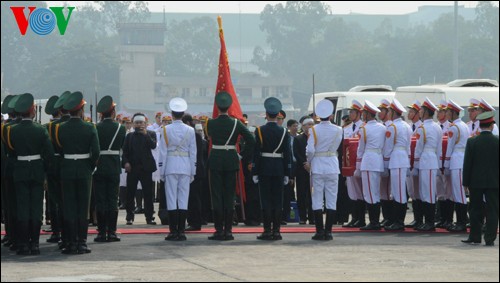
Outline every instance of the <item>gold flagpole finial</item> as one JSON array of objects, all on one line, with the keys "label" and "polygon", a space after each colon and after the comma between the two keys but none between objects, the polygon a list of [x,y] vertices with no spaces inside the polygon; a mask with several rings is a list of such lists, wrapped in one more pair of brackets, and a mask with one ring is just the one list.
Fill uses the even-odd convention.
[{"label": "gold flagpole finial", "polygon": [[220,30],[222,30],[222,20],[221,16],[218,16],[217,19],[218,25]]}]

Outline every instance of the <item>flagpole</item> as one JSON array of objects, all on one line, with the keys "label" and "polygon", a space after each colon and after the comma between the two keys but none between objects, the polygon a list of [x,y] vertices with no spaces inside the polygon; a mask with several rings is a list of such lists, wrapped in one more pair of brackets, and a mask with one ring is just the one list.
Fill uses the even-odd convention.
[{"label": "flagpole", "polygon": [[[96,106],[95,119],[96,123],[98,122],[97,105],[98,101],[97,100],[97,72],[95,72],[95,98]],[[93,115],[92,111],[91,113],[90,112],[91,116]]]},{"label": "flagpole", "polygon": [[312,88],[313,104],[313,117],[315,114],[315,104],[316,106],[315,99],[315,79],[314,74],[313,72],[312,79]]}]

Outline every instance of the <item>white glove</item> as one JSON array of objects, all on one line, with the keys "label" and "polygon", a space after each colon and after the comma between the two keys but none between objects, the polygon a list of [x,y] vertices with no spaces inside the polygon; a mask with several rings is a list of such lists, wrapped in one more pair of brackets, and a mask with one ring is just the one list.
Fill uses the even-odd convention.
[{"label": "white glove", "polygon": [[241,160],[242,160],[242,156],[240,154],[236,154],[238,155],[238,159]]},{"label": "white glove", "polygon": [[161,175],[160,178],[161,181],[165,182],[165,176],[163,175]]},{"label": "white glove", "polygon": [[389,177],[389,169],[388,168],[384,168],[384,170],[381,174],[381,177]]},{"label": "white glove", "polygon": [[451,172],[449,168],[445,168],[444,171],[444,175],[446,176],[450,176],[451,174]]},{"label": "white glove", "polygon": [[190,183],[192,183],[193,182],[195,178],[193,174],[190,179]]},{"label": "white glove", "polygon": [[419,169],[415,168],[413,168],[412,172],[412,176],[417,177],[415,176],[419,176]]},{"label": "white glove", "polygon": [[252,177],[253,182],[256,184],[258,184],[259,180],[259,177],[256,175]]},{"label": "white glove", "polygon": [[284,179],[284,185],[288,185],[289,181],[289,177],[287,176],[285,176]]},{"label": "white glove", "polygon": [[358,169],[357,168],[354,172],[354,175],[352,176],[357,177],[361,177],[361,171]]},{"label": "white glove", "polygon": [[410,168],[407,168],[406,172],[406,176],[409,177],[411,176],[411,172]]}]

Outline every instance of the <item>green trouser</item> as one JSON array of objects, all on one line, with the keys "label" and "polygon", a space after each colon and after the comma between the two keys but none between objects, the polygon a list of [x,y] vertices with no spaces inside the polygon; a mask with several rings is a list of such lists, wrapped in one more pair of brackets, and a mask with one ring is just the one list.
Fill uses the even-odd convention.
[{"label": "green trouser", "polygon": [[57,175],[48,174],[47,179],[49,206],[51,218],[51,226],[53,233],[57,233],[61,232],[63,215],[62,206],[62,190],[61,186],[60,179]]},{"label": "green trouser", "polygon": [[118,209],[118,196],[120,179],[120,175],[94,175],[94,188],[96,208],[96,212],[117,211]]},{"label": "green trouser", "polygon": [[15,181],[17,204],[17,211],[19,240],[18,244],[21,246],[27,246],[29,242],[38,244],[39,241],[40,229],[42,223],[43,205],[44,193],[43,182],[31,180],[27,181]]},{"label": "green trouser", "polygon": [[[492,242],[496,241],[499,216],[499,188],[493,188],[485,189],[469,188],[470,198],[470,221],[471,227],[469,239],[476,241],[481,241],[481,237],[483,218],[483,207],[486,206],[486,230],[484,234],[484,240],[487,242]],[[486,203],[482,200],[484,195],[486,199]]]},{"label": "green trouser", "polygon": [[236,187],[236,183],[237,175],[238,171],[230,171],[210,170],[210,186],[211,192],[212,206],[214,213],[222,213],[226,210],[233,210],[234,206]]},{"label": "green trouser", "polygon": [[283,182],[284,176],[259,176],[259,189],[261,200],[261,206],[263,210],[282,210],[283,206],[283,202],[284,186]]},{"label": "green trouser", "polygon": [[83,178],[81,179],[66,179],[62,180],[63,200],[64,206],[63,204],[64,225],[70,245],[78,243],[85,243],[87,238],[88,223],[90,200],[91,186],[92,178],[87,179]]}]

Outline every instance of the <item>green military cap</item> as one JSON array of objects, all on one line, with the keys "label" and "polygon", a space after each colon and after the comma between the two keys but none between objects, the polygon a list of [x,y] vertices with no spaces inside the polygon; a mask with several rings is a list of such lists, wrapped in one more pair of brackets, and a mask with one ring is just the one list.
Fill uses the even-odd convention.
[{"label": "green military cap", "polygon": [[54,109],[58,109],[62,107],[63,107],[64,103],[71,93],[70,91],[66,91],[62,93],[59,98],[56,102],[53,107]]},{"label": "green military cap", "polygon": [[11,113],[16,112],[15,110],[15,106],[18,100],[21,95],[16,95],[9,101],[8,108],[9,112],[7,113]]},{"label": "green military cap", "polygon": [[16,102],[15,107],[15,112],[23,114],[29,112],[34,106],[34,98],[32,94],[28,93],[25,93],[21,95],[20,94]]},{"label": "green military cap", "polygon": [[265,100],[264,105],[267,114],[276,115],[280,113],[280,110],[282,110],[282,105],[279,99],[278,99],[274,97],[270,97]]},{"label": "green military cap", "polygon": [[116,104],[116,103],[113,102],[113,98],[110,96],[104,96],[99,102],[97,106],[97,112],[99,113],[103,113],[103,114],[107,113],[111,111],[115,108]]},{"label": "green military cap", "polygon": [[67,98],[65,102],[64,101],[63,109],[69,111],[76,111],[81,109],[86,103],[84,99],[83,100],[83,95],[81,91],[78,91],[71,93]]},{"label": "green military cap", "polygon": [[215,97],[215,101],[216,105],[220,108],[229,108],[231,105],[233,101],[232,102],[232,98],[230,94],[226,92],[218,92]]},{"label": "green military cap", "polygon": [[53,113],[57,111],[57,109],[53,107],[59,99],[59,97],[54,95],[55,96],[50,97],[47,102],[45,108],[45,113],[49,115],[55,114]]},{"label": "green military cap", "polygon": [[475,118],[480,121],[480,125],[489,124],[495,122],[494,116],[495,118],[495,113],[494,111],[490,111],[488,112],[484,112],[480,114]]},{"label": "green military cap", "polygon": [[1,109],[1,113],[8,114],[8,113],[12,111],[10,111],[9,104],[10,100],[15,96],[13,95],[7,95],[4,100],[3,100]]}]

